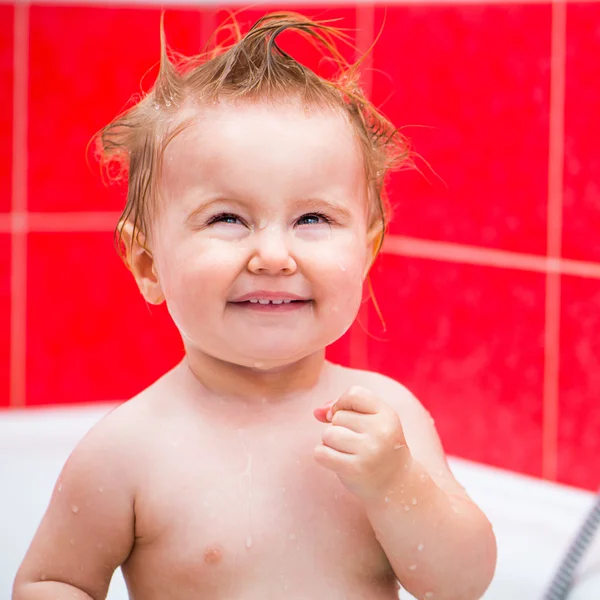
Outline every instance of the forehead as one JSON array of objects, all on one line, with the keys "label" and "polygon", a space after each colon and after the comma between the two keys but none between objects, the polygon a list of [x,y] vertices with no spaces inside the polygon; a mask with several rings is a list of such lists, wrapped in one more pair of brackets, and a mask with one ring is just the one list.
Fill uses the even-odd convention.
[{"label": "forehead", "polygon": [[201,183],[207,185],[225,181],[231,186],[274,185],[282,184],[297,185],[304,179],[304,185],[344,184],[357,186],[358,180],[364,177],[364,161],[360,147],[351,125],[342,113],[330,108],[303,106],[299,101],[285,103],[251,102],[232,103],[224,102],[198,110],[185,128],[170,142],[165,151],[163,173],[165,186],[172,189]]}]

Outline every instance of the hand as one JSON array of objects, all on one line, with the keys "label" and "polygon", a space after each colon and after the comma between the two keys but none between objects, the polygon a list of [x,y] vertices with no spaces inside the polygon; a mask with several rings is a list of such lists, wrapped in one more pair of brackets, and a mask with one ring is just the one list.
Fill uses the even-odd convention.
[{"label": "hand", "polygon": [[370,499],[379,495],[385,496],[388,489],[409,469],[412,462],[398,415],[391,407],[369,390],[354,385],[336,401],[315,410],[314,415],[319,421],[330,424],[322,434],[322,444],[315,448],[315,458],[318,463],[338,474],[341,481],[351,492],[364,499]]}]

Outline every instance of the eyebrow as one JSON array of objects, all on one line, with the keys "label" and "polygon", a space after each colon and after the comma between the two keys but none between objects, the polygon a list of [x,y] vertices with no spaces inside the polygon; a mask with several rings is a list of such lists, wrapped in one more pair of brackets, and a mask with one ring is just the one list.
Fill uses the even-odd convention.
[{"label": "eyebrow", "polygon": [[246,207],[246,203],[238,200],[233,199],[229,197],[221,195],[215,195],[204,200],[200,201],[201,202],[192,209],[187,215],[185,219],[186,222],[190,221],[204,211],[209,207],[214,204],[219,203],[223,203]]},{"label": "eyebrow", "polygon": [[329,210],[348,220],[352,219],[352,214],[348,207],[344,204],[330,199],[308,197],[296,200],[293,205],[297,208],[305,208],[313,210]]}]

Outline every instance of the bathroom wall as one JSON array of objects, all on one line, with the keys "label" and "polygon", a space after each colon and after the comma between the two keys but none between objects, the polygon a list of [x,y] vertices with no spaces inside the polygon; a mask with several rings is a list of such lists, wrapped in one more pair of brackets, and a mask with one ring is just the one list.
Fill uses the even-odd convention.
[{"label": "bathroom wall", "polygon": [[[388,189],[396,213],[384,250],[372,272],[372,285],[383,323],[372,301],[366,301],[356,326],[329,350],[331,358],[356,367],[377,369],[405,383],[431,411],[448,453],[528,474],[592,489],[600,485],[600,154],[596,148],[600,130],[600,2],[467,3],[319,4],[284,6],[324,19],[340,18],[361,53],[380,36],[367,61],[363,81],[372,98],[412,141],[419,170],[394,174]],[[125,399],[141,389],[182,357],[181,342],[163,307],[148,309],[114,250],[112,232],[123,204],[124,189],[104,186],[86,145],[94,133],[125,107],[132,95],[150,86],[158,57],[159,5],[35,4],[0,3],[0,407],[16,408]],[[226,7],[193,3],[171,7],[165,18],[170,45],[184,53],[197,52],[216,25],[227,16]],[[328,69],[305,44],[289,38],[287,47],[299,58],[318,68]],[[268,8],[240,12],[238,20],[247,26]]]}]

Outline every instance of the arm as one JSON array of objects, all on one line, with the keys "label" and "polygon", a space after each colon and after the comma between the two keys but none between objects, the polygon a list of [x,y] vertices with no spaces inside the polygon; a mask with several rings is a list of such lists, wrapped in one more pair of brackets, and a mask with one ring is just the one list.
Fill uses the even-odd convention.
[{"label": "arm", "polygon": [[88,434],[73,452],[64,467],[51,497],[50,503],[14,581],[12,600],[105,600],[114,570],[123,563],[130,553],[134,539],[133,485],[119,440],[124,439],[124,434],[116,431],[109,416]]},{"label": "arm", "polygon": [[315,457],[319,463],[337,473],[345,486],[361,499],[376,536],[401,584],[419,600],[478,600],[492,581],[496,562],[496,545],[491,525],[454,478],[447,464],[441,444],[429,415],[418,401],[400,385],[383,377],[370,382],[372,391],[359,387],[353,387],[340,397],[335,404],[316,411],[314,416],[331,425],[323,431],[322,446],[317,446]]},{"label": "arm", "polygon": [[481,598],[493,578],[496,562],[496,543],[491,525],[483,513],[469,498],[448,467],[443,449],[429,414],[418,400],[398,385],[399,391],[388,402],[395,410],[400,418],[407,446],[404,458],[408,468],[404,475],[394,479],[387,495],[388,501],[378,496],[366,504],[367,514],[379,540],[401,584],[417,598],[431,598],[435,600],[473,600]]}]

